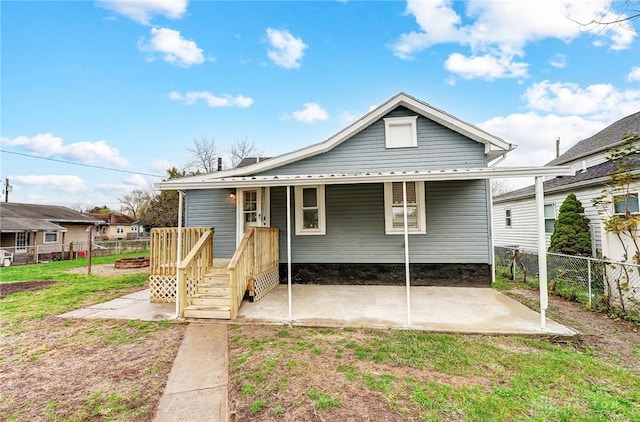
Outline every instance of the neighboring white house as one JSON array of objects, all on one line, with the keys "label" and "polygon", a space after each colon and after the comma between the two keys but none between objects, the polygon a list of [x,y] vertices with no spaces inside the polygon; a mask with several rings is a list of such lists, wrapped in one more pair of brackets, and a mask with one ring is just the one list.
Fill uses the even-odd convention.
[{"label": "neighboring white house", "polygon": [[[569,194],[574,193],[585,208],[585,214],[591,221],[594,252],[600,252],[602,248],[601,222],[606,216],[600,215],[592,203],[593,199],[601,195],[608,179],[608,175],[615,167],[615,163],[608,159],[611,151],[620,145],[624,136],[633,133],[640,134],[640,111],[614,123],[594,135],[579,142],[563,154],[548,163],[547,166],[568,165],[576,170],[575,176],[563,176],[544,181],[545,206],[544,204],[546,240],[548,248],[556,216],[562,203]],[[534,185],[493,197],[493,233],[495,246],[518,246],[523,250],[537,251],[537,242]],[[629,212],[639,213],[638,194],[640,185],[636,185],[629,199]],[[640,171],[640,156],[636,155],[629,157],[636,163],[635,167]],[[610,213],[625,213],[618,204]]]}]

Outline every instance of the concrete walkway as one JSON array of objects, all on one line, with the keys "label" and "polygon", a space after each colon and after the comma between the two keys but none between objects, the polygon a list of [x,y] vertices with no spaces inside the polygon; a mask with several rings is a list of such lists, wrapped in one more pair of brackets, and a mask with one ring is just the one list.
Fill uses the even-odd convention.
[{"label": "concrete walkway", "polygon": [[187,327],[186,333],[174,362],[164,393],[162,397],[154,420],[158,422],[172,422],[227,421],[229,417],[228,400],[228,357],[227,324],[199,324],[193,323]]},{"label": "concrete walkway", "polygon": [[175,318],[175,304],[171,303],[165,303],[159,304],[150,302],[150,291],[148,289],[134,293],[106,302],[92,305],[62,314],[57,316],[61,318],[102,318],[121,319],[150,321],[159,320],[169,320]]}]

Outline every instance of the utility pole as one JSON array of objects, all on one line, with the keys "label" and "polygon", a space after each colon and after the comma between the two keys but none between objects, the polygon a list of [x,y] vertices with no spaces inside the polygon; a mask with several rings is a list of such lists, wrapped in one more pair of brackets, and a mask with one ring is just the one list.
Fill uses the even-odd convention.
[{"label": "utility pole", "polygon": [[9,184],[9,179],[7,178],[5,178],[5,185],[3,191],[5,195],[5,202],[9,203],[8,202],[9,196],[9,192],[11,192],[13,187]]}]

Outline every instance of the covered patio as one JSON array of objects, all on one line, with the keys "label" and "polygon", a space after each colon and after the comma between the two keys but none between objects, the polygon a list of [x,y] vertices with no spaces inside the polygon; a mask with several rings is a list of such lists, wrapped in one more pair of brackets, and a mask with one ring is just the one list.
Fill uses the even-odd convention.
[{"label": "covered patio", "polygon": [[407,308],[403,304],[406,298],[405,286],[339,285],[307,285],[293,284],[292,289],[292,319],[289,320],[287,285],[278,286],[259,302],[242,304],[236,323],[281,324],[290,323],[296,326],[395,329],[406,329],[433,332],[502,335],[536,335],[571,336],[578,335],[576,331],[547,318],[545,330],[540,328],[540,314],[495,289],[470,287],[411,286],[411,325],[407,324]]},{"label": "covered patio", "polygon": [[[417,286],[411,287],[411,325],[407,325],[406,307],[402,305],[406,292],[404,286],[304,285],[292,285],[292,320],[289,319],[288,294],[287,285],[281,284],[261,300],[253,303],[244,301],[239,311],[238,318],[231,323],[278,325],[290,324],[295,326],[394,329],[404,329],[433,332],[498,335],[535,335],[569,337],[579,334],[574,330],[547,318],[545,330],[540,329],[540,314],[492,288],[439,287]],[[150,303],[149,298],[149,289],[110,301],[69,312],[58,316],[65,318],[95,318],[145,320],[175,319],[174,303]],[[186,319],[190,321],[220,323],[214,320]]]}]

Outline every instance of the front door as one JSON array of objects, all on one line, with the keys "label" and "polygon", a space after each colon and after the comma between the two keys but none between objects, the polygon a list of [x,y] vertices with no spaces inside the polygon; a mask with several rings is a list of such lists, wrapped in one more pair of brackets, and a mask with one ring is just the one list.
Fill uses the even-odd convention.
[{"label": "front door", "polygon": [[252,227],[264,227],[269,226],[269,188],[247,188],[238,190],[237,200],[237,244],[239,244],[245,232]]}]

